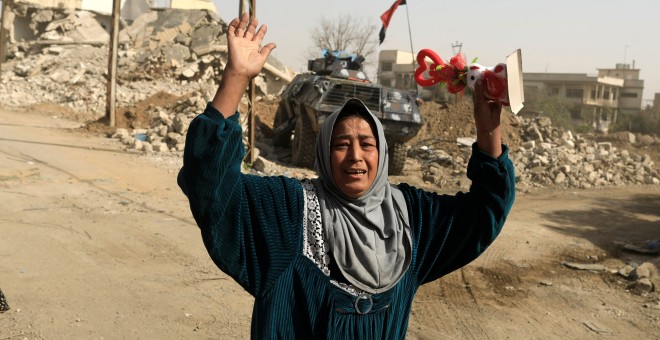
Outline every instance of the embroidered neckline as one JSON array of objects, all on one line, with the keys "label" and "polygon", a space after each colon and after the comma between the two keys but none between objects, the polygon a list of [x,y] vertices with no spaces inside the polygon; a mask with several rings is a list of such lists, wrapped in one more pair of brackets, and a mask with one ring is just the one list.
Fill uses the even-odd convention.
[{"label": "embroidered neckline", "polygon": [[303,220],[303,254],[313,262],[326,276],[330,276],[329,265],[329,260],[328,251],[324,242],[322,222],[319,202],[315,187],[309,178],[301,181],[304,191],[304,200],[305,206]]},{"label": "embroidered neckline", "polygon": [[[330,260],[328,253],[328,249],[324,239],[322,220],[319,201],[315,185],[308,179],[304,179],[300,182],[304,190],[304,202],[305,206],[303,214],[303,255],[312,261],[326,276],[330,276],[329,264]],[[356,296],[369,296],[372,295],[352,285],[339,282],[330,278],[331,283],[350,294]]]}]

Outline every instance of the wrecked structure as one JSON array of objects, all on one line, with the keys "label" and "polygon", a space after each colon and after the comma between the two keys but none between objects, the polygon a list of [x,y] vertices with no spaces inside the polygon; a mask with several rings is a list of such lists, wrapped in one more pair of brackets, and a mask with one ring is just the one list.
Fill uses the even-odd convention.
[{"label": "wrecked structure", "polygon": [[[41,102],[51,102],[65,105],[75,110],[89,114],[89,120],[96,120],[104,113],[109,33],[109,27],[105,26],[106,18],[98,13],[64,8],[45,8],[18,2],[13,8],[12,34],[7,55],[9,59],[2,69],[3,84],[0,91],[6,105],[23,106]],[[226,34],[227,25],[211,10],[155,9],[139,16],[129,26],[124,20],[119,33],[117,105],[130,105],[158,91],[165,91],[180,95],[198,90],[212,91],[222,74],[227,60]],[[293,77],[295,73],[271,56],[262,73],[255,80],[258,99],[276,96]],[[45,97],[30,97],[23,94],[45,92]]]}]

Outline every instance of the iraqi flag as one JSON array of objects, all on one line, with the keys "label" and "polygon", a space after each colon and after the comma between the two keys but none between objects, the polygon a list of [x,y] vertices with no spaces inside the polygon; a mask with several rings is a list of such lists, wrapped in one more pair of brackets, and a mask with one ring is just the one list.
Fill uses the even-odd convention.
[{"label": "iraqi flag", "polygon": [[379,34],[379,45],[380,43],[381,45],[385,38],[385,33],[391,19],[395,11],[399,5],[404,5],[406,4],[406,0],[395,0],[394,4],[385,12],[380,17],[383,24],[383,25]]}]

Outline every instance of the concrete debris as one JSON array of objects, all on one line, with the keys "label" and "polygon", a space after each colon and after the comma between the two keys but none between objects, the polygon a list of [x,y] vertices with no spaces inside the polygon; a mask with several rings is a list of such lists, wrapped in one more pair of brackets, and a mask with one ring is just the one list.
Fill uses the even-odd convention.
[{"label": "concrete debris", "polygon": [[[3,65],[0,92],[5,106],[25,106],[45,102],[63,104],[80,113],[89,115],[89,121],[99,120],[105,113],[105,102],[109,35],[99,22],[104,22],[102,15],[84,11],[74,11],[66,9],[33,7],[23,4],[13,10],[20,13],[14,23],[12,33],[14,38],[8,52],[9,61]],[[204,10],[174,10],[154,10],[141,15],[128,26],[124,24],[120,34],[120,46],[118,63],[117,106],[130,106],[159,91],[180,95],[196,91],[201,92],[212,91],[217,85],[226,65],[227,53],[225,32],[227,26],[215,13]],[[293,72],[273,58],[269,58],[269,69],[256,78],[257,95],[261,98],[271,98],[279,93],[293,76]]]},{"label": "concrete debris", "polygon": [[658,269],[654,263],[650,262],[645,262],[639,265],[635,263],[629,263],[622,268],[618,270],[618,274],[633,282],[627,285],[627,289],[632,293],[643,296],[654,291],[658,283],[659,274],[658,273]]},{"label": "concrete debris", "polygon": [[[213,81],[217,83],[223,73],[227,58],[226,24],[212,12],[203,10],[197,11],[170,9],[171,10],[149,12],[139,17],[129,26],[119,33],[123,48],[135,51],[137,57],[123,60],[122,67],[134,70],[123,79],[127,81],[156,79],[162,77],[178,80],[184,83]],[[270,57],[263,73],[256,78],[260,95],[278,94],[293,77],[293,71]]]},{"label": "concrete debris", "polygon": [[562,265],[566,266],[567,268],[597,272],[603,272],[607,270],[605,266],[600,264],[580,263],[566,262],[562,262]]},{"label": "concrete debris", "polygon": [[[534,187],[539,188],[550,187],[586,189],[609,186],[638,185],[660,185],[660,173],[649,155],[635,155],[626,150],[619,150],[609,142],[600,142],[553,127],[548,117],[541,117],[534,119],[526,119],[515,117],[521,121],[519,125],[522,140],[517,151],[510,151],[509,156],[513,161],[516,172],[517,188]],[[410,156],[423,160],[428,165],[425,175],[429,181],[445,177],[442,168],[449,168],[454,172],[464,172],[466,161],[471,153],[469,138],[459,138],[457,142],[465,146],[463,154],[446,157],[440,150],[427,146],[408,151]],[[642,139],[653,140],[652,145],[660,145],[660,140],[648,135],[636,135],[626,132],[619,135],[628,140],[638,140]],[[440,166],[434,170],[434,164]]]},{"label": "concrete debris", "polygon": [[[659,175],[652,162],[647,155],[631,155],[626,151],[619,151],[608,142],[599,142],[587,140],[579,135],[564,132],[552,126],[549,118],[544,117],[526,121],[523,125],[522,138],[527,142],[535,142],[531,144],[525,144],[516,152],[511,155],[513,162],[521,168],[521,175],[516,181],[533,183],[540,186],[553,185],[563,187],[582,188],[586,189],[600,186],[634,184],[649,184],[658,182]],[[536,167],[540,167],[539,171],[525,171]]]}]

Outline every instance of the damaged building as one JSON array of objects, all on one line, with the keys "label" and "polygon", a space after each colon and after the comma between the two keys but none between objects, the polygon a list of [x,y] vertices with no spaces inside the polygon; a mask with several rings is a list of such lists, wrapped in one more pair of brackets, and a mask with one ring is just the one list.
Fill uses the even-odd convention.
[{"label": "damaged building", "polygon": [[[151,0],[123,0],[122,5],[119,38],[119,78],[126,80],[170,78],[183,83],[219,81],[227,59],[226,33],[227,25],[217,14],[211,1],[172,1],[172,6],[184,8],[154,8]],[[102,47],[107,58],[111,29],[111,15],[108,8],[111,2],[100,0],[59,0],[41,1],[37,4],[22,0],[15,0],[9,7],[7,18],[9,24],[6,56],[11,63],[2,69],[19,66],[14,75],[25,73],[19,70],[40,56],[54,54],[84,46]],[[263,96],[276,96],[295,74],[292,70],[271,56],[264,67],[264,71],[256,80],[257,94]]]}]

